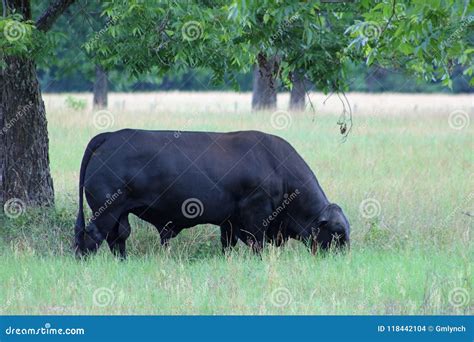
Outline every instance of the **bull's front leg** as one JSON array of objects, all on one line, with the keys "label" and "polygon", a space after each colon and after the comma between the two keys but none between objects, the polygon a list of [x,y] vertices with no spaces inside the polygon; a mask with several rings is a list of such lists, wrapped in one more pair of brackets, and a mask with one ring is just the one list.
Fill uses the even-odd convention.
[{"label": "bull's front leg", "polygon": [[241,219],[243,228],[240,229],[241,239],[245,241],[252,249],[254,253],[259,255],[264,245],[264,241],[268,228],[267,219],[272,213],[272,208],[271,203],[268,197],[265,193],[256,193],[242,200],[239,206],[240,212],[243,213]]},{"label": "bull's front leg", "polygon": [[237,244],[236,228],[233,223],[229,220],[224,223],[220,226],[221,233],[221,237],[222,251],[224,254],[227,252]]}]

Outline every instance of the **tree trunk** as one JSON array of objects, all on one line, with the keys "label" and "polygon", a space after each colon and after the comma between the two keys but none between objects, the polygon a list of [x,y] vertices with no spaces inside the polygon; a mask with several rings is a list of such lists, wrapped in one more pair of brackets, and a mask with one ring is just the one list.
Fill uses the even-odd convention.
[{"label": "tree trunk", "polygon": [[93,89],[93,102],[94,108],[106,108],[108,101],[108,83],[107,74],[105,70],[100,66],[96,64],[96,76]]},{"label": "tree trunk", "polygon": [[306,91],[304,75],[299,72],[295,72],[291,74],[292,87],[290,95],[290,110],[301,111],[305,109],[305,101]]},{"label": "tree trunk", "polygon": [[277,100],[277,92],[276,75],[278,68],[278,59],[275,57],[268,59],[261,52],[258,56],[258,63],[254,69],[253,80],[252,110],[269,110],[276,108]]},{"label": "tree trunk", "polygon": [[[18,56],[3,56],[4,66],[0,70],[0,204],[5,208],[5,212],[16,216],[22,209],[23,204],[31,206],[42,206],[54,204],[54,192],[52,179],[50,174],[48,148],[49,144],[45,111],[36,72],[35,62],[26,53]],[[56,20],[75,0],[56,0],[51,2],[36,23],[37,29],[43,32],[47,32]],[[3,2],[3,14],[17,13],[22,15],[23,20],[32,20],[30,0],[10,0]],[[4,204],[13,204],[8,207]]]},{"label": "tree trunk", "polygon": [[54,197],[53,184],[49,167],[47,123],[44,104],[42,100],[34,61],[25,57],[5,57],[6,67],[0,71],[1,97],[0,110],[0,202],[2,206],[9,200],[17,199],[22,201],[27,205],[37,206],[50,205],[54,203]]}]

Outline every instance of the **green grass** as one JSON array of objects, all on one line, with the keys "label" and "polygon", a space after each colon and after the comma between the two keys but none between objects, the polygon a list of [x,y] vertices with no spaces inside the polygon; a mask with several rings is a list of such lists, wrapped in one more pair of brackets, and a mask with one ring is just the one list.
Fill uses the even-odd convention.
[{"label": "green grass", "polygon": [[[136,218],[132,220],[132,235],[127,244],[129,260],[118,262],[104,246],[96,257],[80,262],[73,258],[71,246],[77,203],[78,171],[84,148],[90,138],[100,132],[92,125],[92,115],[82,112],[50,110],[48,114],[50,135],[50,159],[56,193],[56,209],[47,211],[25,213],[16,219],[0,216],[0,311],[6,314],[314,314],[473,314],[473,263],[474,257],[472,238],[473,218],[464,213],[472,212],[474,199],[473,174],[473,125],[460,130],[451,129],[445,116],[415,115],[355,117],[355,126],[346,143],[341,143],[335,116],[317,116],[313,123],[311,115],[293,114],[290,128],[282,130],[272,128],[269,114],[212,113],[196,116],[174,112],[158,114],[114,112],[115,125],[110,130],[126,127],[155,129],[224,131],[255,129],[277,134],[291,142],[312,168],[330,199],[342,206],[352,224],[352,249],[346,255],[312,256],[301,242],[294,241],[284,248],[266,248],[261,258],[252,255],[246,246],[241,245],[227,257],[220,254],[219,231],[213,226],[197,227],[184,232],[172,241],[170,250],[161,249],[157,231]],[[379,215],[365,219],[360,210],[361,202],[369,197],[381,203]]]},{"label": "green grass", "polygon": [[439,252],[434,248],[415,252],[408,250],[378,250],[374,248],[357,249],[347,256],[312,257],[305,249],[293,247],[284,249],[268,248],[260,259],[243,250],[238,251],[226,258],[214,253],[190,260],[185,253],[150,252],[146,255],[130,257],[128,261],[120,262],[103,253],[85,262],[78,262],[70,256],[56,257],[51,256],[39,258],[34,255],[12,255],[3,260],[7,266],[0,271],[1,278],[5,278],[0,299],[5,302],[10,298],[16,298],[5,310],[10,313],[51,314],[105,314],[110,313],[133,314],[357,314],[441,314],[468,313],[468,307],[456,308],[449,303],[449,293],[453,288],[470,286],[464,275],[469,273],[469,259],[461,250]]}]

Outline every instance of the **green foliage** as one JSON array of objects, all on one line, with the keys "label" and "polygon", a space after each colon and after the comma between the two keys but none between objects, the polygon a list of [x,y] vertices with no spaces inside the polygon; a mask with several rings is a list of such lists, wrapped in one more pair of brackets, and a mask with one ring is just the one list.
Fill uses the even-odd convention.
[{"label": "green foliage", "polygon": [[267,56],[277,55],[282,61],[279,73],[286,84],[289,84],[289,74],[296,69],[304,69],[318,88],[326,91],[336,88],[342,88],[342,78],[344,70],[344,51],[347,41],[343,35],[346,22],[353,16],[350,11],[342,12],[323,12],[317,5],[293,1],[286,5],[273,1],[255,2],[236,1],[229,6],[226,2],[216,1],[210,5],[204,2],[180,2],[160,1],[151,3],[135,2],[110,2],[105,4],[103,15],[116,19],[85,44],[85,48],[96,59],[110,66],[119,66],[129,70],[136,76],[155,69],[162,74],[171,70],[180,70],[184,68],[207,67],[213,72],[212,79],[221,82],[226,74],[233,75],[238,72],[251,70],[259,53],[264,52]]},{"label": "green foliage", "polygon": [[428,81],[434,81],[441,80],[444,86],[452,88],[451,75],[457,65],[465,66],[464,74],[471,76],[470,84],[474,85],[473,72],[473,38],[472,29],[474,18],[474,3],[470,1],[397,1],[393,0],[380,2],[375,6],[366,6],[367,10],[363,14],[363,20],[359,20],[346,30],[352,38],[349,48],[362,53],[368,65],[375,64],[393,67],[405,68],[423,77]]},{"label": "green foliage", "polygon": [[50,59],[51,53],[64,35],[59,33],[50,34],[46,34],[36,29],[34,21],[28,20],[24,21],[20,14],[12,14],[5,17],[0,17],[0,67],[5,67],[4,58],[10,56],[20,56],[33,58],[39,63]]},{"label": "green foliage", "polygon": [[104,29],[85,45],[88,52],[103,63],[122,67],[136,76],[155,70],[160,74],[185,68],[206,67],[213,71],[213,79],[220,81],[225,75],[250,70],[261,52],[267,57],[277,56],[280,61],[278,73],[285,85],[290,85],[290,74],[296,70],[304,70],[306,77],[322,91],[345,90],[350,82],[347,65],[364,61],[369,65],[375,64],[409,70],[425,77],[428,81],[441,80],[445,86],[452,86],[450,77],[455,66],[463,65],[465,75],[472,75],[472,45],[468,40],[472,5],[454,1],[434,2],[384,0],[376,4],[366,1],[342,4],[292,1],[258,1],[235,0],[230,5],[224,1],[198,2],[158,1],[154,2],[129,1],[109,2],[104,5],[103,15],[113,19],[113,23]]},{"label": "green foliage", "polygon": [[347,89],[352,82],[351,65],[363,63],[408,71],[424,78],[429,82],[440,81],[447,87],[453,87],[452,75],[460,68],[473,85],[473,37],[472,28],[474,4],[468,1],[423,1],[385,0],[375,3],[365,0],[352,3],[304,2],[295,0],[281,1],[266,0],[258,1],[237,0],[189,1],[164,0],[154,1],[123,1],[87,2],[80,9],[75,5],[59,19],[52,31],[45,35],[35,30],[33,22],[23,21],[17,14],[0,19],[0,30],[14,25],[22,39],[9,40],[1,39],[0,46],[2,55],[27,53],[37,59],[40,67],[49,75],[63,76],[78,70],[89,79],[93,78],[94,65],[99,64],[109,71],[116,70],[113,81],[125,86],[148,74],[154,78],[185,73],[196,67],[211,71],[211,83],[216,84],[226,79],[237,88],[237,75],[248,72],[253,68],[259,54],[269,57],[277,56],[280,61],[277,73],[286,86],[291,86],[290,75],[295,70],[304,71],[306,77],[320,90],[327,92]]},{"label": "green foliage", "polygon": [[78,99],[70,95],[66,97],[65,102],[66,107],[77,111],[86,109],[86,104],[87,104],[85,99]]},{"label": "green foliage", "polygon": [[345,88],[344,76],[347,56],[343,53],[348,41],[344,34],[345,27],[351,22],[353,16],[351,4],[326,5],[315,2],[309,2],[287,1],[283,3],[271,1],[252,2],[242,1],[234,1],[231,11],[234,24],[238,29],[239,39],[246,48],[240,50],[251,53],[253,60],[260,51],[268,55],[278,56],[281,60],[279,72],[284,83],[288,85],[290,73],[296,70],[304,70],[307,78],[315,84],[316,88],[327,92],[331,90],[340,90]]},{"label": "green foliage", "polygon": [[2,33],[0,36],[0,52],[2,56],[21,55],[26,55],[34,48],[34,35],[36,30],[33,21],[22,21],[22,16],[18,14],[13,14],[9,16],[0,18],[0,32]]},{"label": "green foliage", "polygon": [[223,7],[209,7],[201,3],[158,1],[154,2],[130,1],[104,3],[103,15],[112,19],[109,25],[100,31],[84,45],[86,49],[94,59],[109,67],[123,67],[136,76],[155,70],[161,75],[170,70],[181,70],[185,67],[207,66],[215,72],[217,78],[222,78],[228,67],[227,63],[231,58],[231,51],[221,47],[229,45],[228,27],[224,25],[227,13]]}]

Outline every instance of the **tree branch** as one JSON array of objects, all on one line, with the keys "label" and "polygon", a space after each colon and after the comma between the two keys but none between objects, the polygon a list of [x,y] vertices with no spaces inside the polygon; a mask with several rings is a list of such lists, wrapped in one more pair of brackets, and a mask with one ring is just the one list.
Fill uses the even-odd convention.
[{"label": "tree branch", "polygon": [[37,29],[41,31],[46,32],[50,29],[56,20],[75,0],[56,0],[47,8],[36,22]]}]

